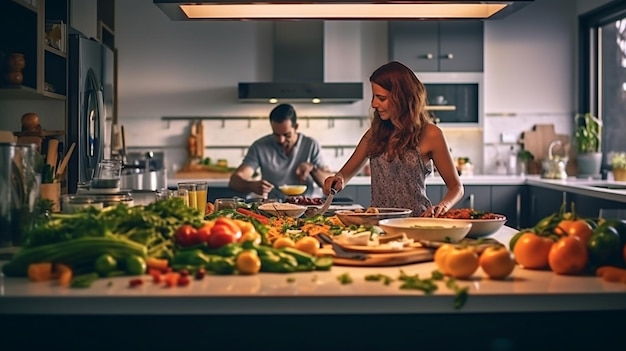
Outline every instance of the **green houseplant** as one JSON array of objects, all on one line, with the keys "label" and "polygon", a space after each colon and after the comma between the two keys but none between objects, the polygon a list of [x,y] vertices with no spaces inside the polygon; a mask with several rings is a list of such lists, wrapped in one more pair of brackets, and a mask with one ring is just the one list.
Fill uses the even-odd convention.
[{"label": "green houseplant", "polygon": [[612,154],[611,161],[613,171],[614,179],[620,181],[626,181],[626,152],[617,152]]},{"label": "green houseplant", "polygon": [[579,175],[591,176],[599,174],[602,161],[601,145],[602,131],[602,121],[598,118],[590,113],[576,114],[574,122],[575,130],[574,134],[577,153],[577,157],[578,171]]}]

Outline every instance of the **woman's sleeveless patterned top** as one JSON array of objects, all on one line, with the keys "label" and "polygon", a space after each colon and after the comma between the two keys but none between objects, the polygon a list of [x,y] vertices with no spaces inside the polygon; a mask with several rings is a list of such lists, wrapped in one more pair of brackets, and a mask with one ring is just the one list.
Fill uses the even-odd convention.
[{"label": "woman's sleeveless patterned top", "polygon": [[371,206],[385,208],[407,208],[413,210],[412,216],[420,216],[427,208],[431,206],[431,202],[426,195],[425,183],[425,179],[432,171],[432,163],[425,164],[418,149],[407,152],[403,161],[397,158],[390,162],[387,161],[384,156],[379,156],[374,158],[370,158],[371,178]]}]

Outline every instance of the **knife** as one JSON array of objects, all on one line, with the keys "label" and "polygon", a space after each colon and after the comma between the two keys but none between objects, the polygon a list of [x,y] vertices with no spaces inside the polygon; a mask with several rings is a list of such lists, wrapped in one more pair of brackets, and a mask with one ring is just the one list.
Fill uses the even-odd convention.
[{"label": "knife", "polygon": [[369,256],[362,253],[355,252],[351,252],[344,249],[331,238],[327,234],[320,233],[314,237],[323,244],[327,244],[330,245],[335,253],[335,257],[340,258],[351,259],[363,261],[368,260]]}]

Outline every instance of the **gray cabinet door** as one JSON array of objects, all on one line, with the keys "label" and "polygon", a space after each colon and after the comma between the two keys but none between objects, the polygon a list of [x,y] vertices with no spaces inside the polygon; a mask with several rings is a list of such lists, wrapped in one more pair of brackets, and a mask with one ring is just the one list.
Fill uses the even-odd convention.
[{"label": "gray cabinet door", "polygon": [[600,215],[600,209],[603,210],[602,218],[618,218],[626,209],[626,204],[614,201],[608,200],[577,194],[568,193],[567,196],[568,204],[567,202],[568,211],[572,210],[571,206],[574,204],[574,210],[578,216],[589,218],[598,218]]},{"label": "gray cabinet door", "polygon": [[233,190],[228,187],[209,187],[208,191],[207,196],[208,201],[213,202],[218,198],[227,198],[240,197],[245,199],[247,195]]},{"label": "gray cabinet door", "polygon": [[558,212],[563,202],[567,202],[567,194],[562,191],[555,190],[532,186],[529,187],[530,201],[530,226],[537,224],[540,220],[553,213]]},{"label": "gray cabinet door", "polygon": [[390,21],[388,26],[389,54],[390,59],[399,61],[407,65],[415,72],[483,72],[483,21]]},{"label": "gray cabinet door", "polygon": [[361,204],[362,206],[366,208],[370,207],[371,201],[371,186],[369,185],[358,185],[357,188],[357,203]]},{"label": "gray cabinet door", "polygon": [[507,226],[519,229],[524,228],[529,226],[528,221],[528,212],[526,209],[528,205],[527,187],[524,185],[495,185],[491,187],[491,205],[490,212],[501,214],[507,217]]},{"label": "gray cabinet door", "polygon": [[340,192],[335,195],[336,198],[351,198],[356,204],[360,204],[359,200],[358,199],[358,186],[356,185],[346,185]]},{"label": "gray cabinet door", "polygon": [[435,205],[440,202],[443,197],[443,192],[446,187],[441,185],[428,185],[427,183],[426,188],[426,193],[428,197],[431,202],[431,204]]},{"label": "gray cabinet door", "polygon": [[451,21],[449,22],[437,22],[440,24],[439,41],[439,71],[450,72],[483,72],[483,21]]},{"label": "gray cabinet door", "polygon": [[482,211],[488,211],[491,207],[491,186],[485,185],[465,185],[464,197],[458,202],[454,208],[469,208]]},{"label": "gray cabinet door", "polygon": [[429,72],[439,71],[439,66],[438,60],[439,50],[438,35],[439,27],[437,22],[422,22],[390,21],[388,30],[389,32],[389,42],[390,58],[406,65],[414,71]]}]

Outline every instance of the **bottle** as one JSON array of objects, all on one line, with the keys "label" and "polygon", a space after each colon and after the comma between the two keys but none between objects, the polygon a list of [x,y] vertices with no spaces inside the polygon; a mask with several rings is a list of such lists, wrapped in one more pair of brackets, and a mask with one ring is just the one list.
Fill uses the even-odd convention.
[{"label": "bottle", "polygon": [[514,146],[510,146],[510,149],[508,161],[508,174],[511,175],[517,175],[517,154],[514,148]]}]

